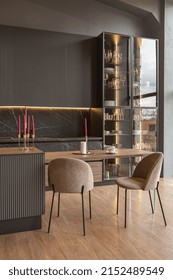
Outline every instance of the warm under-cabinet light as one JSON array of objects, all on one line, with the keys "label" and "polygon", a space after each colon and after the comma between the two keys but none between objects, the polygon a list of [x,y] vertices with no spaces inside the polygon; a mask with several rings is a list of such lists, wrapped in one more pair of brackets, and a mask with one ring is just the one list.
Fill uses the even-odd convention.
[{"label": "warm under-cabinet light", "polygon": [[38,106],[40,107],[34,106],[0,106],[0,109],[26,109],[24,108],[35,110],[33,109],[38,110],[58,110],[56,109],[61,110],[65,110],[63,109],[68,110],[88,110],[92,108],[86,107],[44,107]]}]

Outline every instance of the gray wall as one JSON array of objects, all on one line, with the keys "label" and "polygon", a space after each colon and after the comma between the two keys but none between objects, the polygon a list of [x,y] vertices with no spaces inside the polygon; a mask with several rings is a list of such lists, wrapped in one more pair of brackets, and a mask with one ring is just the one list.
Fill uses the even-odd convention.
[{"label": "gray wall", "polygon": [[90,107],[97,106],[96,94],[97,92],[97,58],[97,45],[96,39],[88,36],[63,33],[16,27],[0,25],[0,106],[40,106],[63,107]]},{"label": "gray wall", "polygon": [[111,7],[102,4],[92,0],[21,0],[0,0],[0,24],[10,25],[55,31],[94,36],[98,36],[101,32],[106,31],[132,35],[147,35],[145,27],[145,23],[141,19],[137,17]]}]

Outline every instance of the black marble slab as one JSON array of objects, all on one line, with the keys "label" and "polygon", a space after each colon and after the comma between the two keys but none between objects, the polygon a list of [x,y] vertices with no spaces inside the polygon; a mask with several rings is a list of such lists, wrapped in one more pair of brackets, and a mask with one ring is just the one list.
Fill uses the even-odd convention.
[{"label": "black marble slab", "polygon": [[[65,142],[45,142],[35,143],[35,146],[39,149],[45,152],[58,151],[79,151],[80,149],[80,141],[71,141],[73,142],[67,141],[63,141]],[[87,148],[89,150],[102,149],[102,141],[88,141]]]},{"label": "black marble slab", "polygon": [[[84,121],[87,117],[88,139],[88,149],[100,149],[102,146],[102,133],[101,129],[102,125],[102,120],[98,121],[98,113],[96,113],[97,117],[93,118],[93,111],[91,115],[91,109],[68,109],[56,108],[58,109],[50,108],[43,109],[41,108],[27,108],[27,115],[34,116],[35,124],[35,146],[44,151],[69,150],[78,150],[80,146],[80,141],[85,141],[84,132]],[[17,136],[18,132],[18,116],[21,115],[21,133],[23,130],[23,117],[25,109],[24,107],[22,108],[0,108],[0,146],[3,147],[18,146],[18,140]],[[30,145],[32,145],[32,139],[30,139]],[[23,141],[21,137],[21,145]],[[93,128],[95,125],[96,129]]]},{"label": "black marble slab", "polygon": [[[35,133],[37,138],[44,137],[58,138],[71,137],[80,137],[84,136],[84,119],[87,118],[88,128],[88,134],[90,130],[90,109],[54,109],[50,108],[42,109],[35,108],[37,109],[28,109],[27,112],[30,116],[34,115],[35,125]],[[0,139],[5,138],[16,138],[18,130],[18,116],[21,115],[21,131],[23,128],[23,122],[24,108],[14,109],[0,108]]]}]

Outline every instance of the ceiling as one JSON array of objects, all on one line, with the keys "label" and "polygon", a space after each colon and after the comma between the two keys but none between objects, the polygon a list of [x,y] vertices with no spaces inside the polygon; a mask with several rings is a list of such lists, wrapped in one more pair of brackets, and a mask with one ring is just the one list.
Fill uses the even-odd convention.
[{"label": "ceiling", "polygon": [[143,18],[147,17],[150,13],[133,5],[131,5],[119,0],[95,0],[93,1],[99,2],[108,6],[115,7],[113,8],[119,9],[125,12],[127,12],[138,17]]}]

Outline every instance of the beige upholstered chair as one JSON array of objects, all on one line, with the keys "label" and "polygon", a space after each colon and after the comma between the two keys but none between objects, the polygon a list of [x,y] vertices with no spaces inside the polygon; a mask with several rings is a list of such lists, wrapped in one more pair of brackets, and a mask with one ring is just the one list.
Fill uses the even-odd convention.
[{"label": "beige upholstered chair", "polygon": [[81,193],[82,199],[82,207],[83,229],[83,235],[85,235],[85,228],[84,205],[84,192],[89,192],[89,203],[90,219],[91,217],[91,196],[90,192],[93,188],[93,174],[91,168],[87,163],[83,161],[78,159],[68,158],[58,158],[51,161],[48,166],[48,177],[49,185],[53,191],[49,222],[48,229],[49,234],[50,229],[54,199],[55,193],[58,193],[58,217],[60,213],[60,193]]},{"label": "beige upholstered chair", "polygon": [[148,191],[151,205],[152,213],[154,213],[153,202],[152,204],[151,194],[150,190],[154,190],[156,189],[164,221],[166,227],[166,225],[167,225],[163,209],[159,192],[158,188],[159,186],[159,180],[162,166],[163,158],[163,154],[160,152],[155,152],[143,158],[137,165],[132,176],[130,177],[120,177],[115,180],[116,184],[118,185],[117,190],[117,213],[118,215],[119,197],[119,187],[121,187],[125,189],[125,219],[124,226],[126,227],[127,205],[127,190],[137,190]]}]

